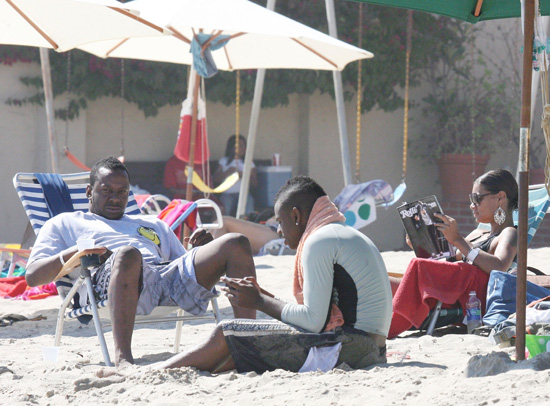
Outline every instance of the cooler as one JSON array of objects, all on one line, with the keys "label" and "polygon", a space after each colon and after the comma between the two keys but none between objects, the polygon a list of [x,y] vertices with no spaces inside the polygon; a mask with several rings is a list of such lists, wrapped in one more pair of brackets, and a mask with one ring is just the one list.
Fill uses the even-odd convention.
[{"label": "cooler", "polygon": [[255,169],[257,169],[258,185],[256,191],[256,208],[274,207],[274,200],[275,196],[279,190],[292,176],[292,166],[260,166]]}]

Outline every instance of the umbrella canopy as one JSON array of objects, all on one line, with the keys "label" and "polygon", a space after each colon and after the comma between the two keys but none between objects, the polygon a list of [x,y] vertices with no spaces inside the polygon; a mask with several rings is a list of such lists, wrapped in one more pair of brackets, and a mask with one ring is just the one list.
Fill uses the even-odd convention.
[{"label": "umbrella canopy", "polygon": [[190,49],[191,40],[200,32],[218,37],[229,36],[224,41],[225,45],[211,52],[213,61],[218,69],[227,70],[269,68],[284,68],[330,70],[341,70],[351,61],[374,56],[370,52],[353,46],[311,28],[246,0],[136,0],[126,4],[133,9],[138,10],[141,17],[168,29],[173,34],[163,38],[126,38],[116,41],[95,42],[79,48],[104,58],[109,57],[130,58],[186,64],[190,64],[194,61]]},{"label": "umbrella canopy", "polygon": [[133,12],[121,3],[112,0],[0,0],[0,44],[6,44],[52,48],[60,52],[66,51],[80,45],[94,41],[112,39],[127,35],[138,36],[151,36],[164,34],[162,28],[140,19],[137,12]]},{"label": "umbrella canopy", "polygon": [[[480,21],[498,19],[518,17],[521,15],[521,4],[520,0],[433,0],[429,1],[407,0],[353,0],[356,1],[402,8],[433,13],[438,14],[473,23]],[[550,15],[550,2],[541,1],[540,8],[541,15]]]},{"label": "umbrella canopy", "polygon": [[[205,57],[207,64],[223,70],[281,68],[328,70],[341,70],[350,62],[361,59],[374,57],[372,53],[348,44],[246,0],[136,0],[126,4],[139,12],[141,17],[167,29],[171,34],[164,37],[129,37],[114,41],[105,41],[88,44],[78,48],[102,57],[112,57],[140,59],[186,64],[192,64],[196,71],[200,71],[197,61],[190,52],[199,42],[198,53]],[[190,163],[194,160],[196,129],[196,103],[193,103],[189,156]],[[192,197],[192,170],[188,171],[187,199]],[[197,101],[199,80],[195,80],[192,99]],[[245,165],[244,176],[246,180],[250,165]]]},{"label": "umbrella canopy", "polygon": [[114,0],[0,0],[0,44],[29,46],[40,47],[40,55],[45,97],[45,101],[52,168],[52,172],[57,172],[57,151],[53,107],[53,93],[51,87],[51,78],[48,53],[46,48],[52,48],[59,52],[67,51],[80,45],[93,41],[119,38],[124,35],[143,36],[160,36],[164,35],[163,29],[149,22],[142,20],[136,12]]}]

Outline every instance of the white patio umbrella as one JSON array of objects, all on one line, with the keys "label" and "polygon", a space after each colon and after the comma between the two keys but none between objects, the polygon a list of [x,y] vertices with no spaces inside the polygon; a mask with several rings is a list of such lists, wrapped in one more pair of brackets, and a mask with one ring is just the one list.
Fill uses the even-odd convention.
[{"label": "white patio umbrella", "polygon": [[164,35],[163,29],[138,17],[139,13],[114,0],[0,0],[0,44],[31,46],[40,47],[40,52],[45,95],[45,99],[52,164],[52,171],[57,172],[57,155],[53,118],[52,95],[49,62],[46,48],[52,48],[60,53],[92,41],[103,40],[129,35],[136,36],[160,36]]},{"label": "white patio umbrella", "polygon": [[66,51],[89,42],[117,38],[127,35],[138,36],[150,36],[163,34],[161,28],[139,18],[139,13],[119,2],[112,0],[0,0],[0,44],[8,44],[52,48],[60,53]]},{"label": "white patio umbrella", "polygon": [[372,53],[343,42],[279,14],[246,0],[136,0],[125,4],[139,12],[141,17],[170,30],[173,35],[168,37],[144,38],[122,38],[118,41],[95,42],[79,48],[104,58],[109,57],[140,59],[186,64],[192,64],[193,58],[190,49],[190,44],[195,34],[201,33],[230,36],[224,47],[212,52],[213,59],[218,69],[228,70],[268,68],[286,68],[328,70],[342,70],[347,63],[359,59],[372,57]]},{"label": "white patio umbrella", "polygon": [[[136,0],[126,4],[140,12],[140,16],[171,31],[171,36],[148,38],[124,38],[87,44],[78,48],[102,57],[113,57],[139,59],[187,64],[193,64],[193,57],[190,51],[192,41],[198,33],[211,35],[213,42],[218,41],[225,46],[215,50],[207,50],[209,42],[203,42],[202,50],[209,53],[217,68],[224,70],[279,68],[326,70],[341,70],[350,62],[360,59],[373,57],[372,53],[348,44],[246,0]],[[196,123],[196,112],[194,110],[190,141],[190,153],[189,161],[192,166]],[[188,184],[186,196],[190,200],[192,193],[191,170],[189,170]],[[251,163],[251,153],[245,159],[244,179]],[[195,87],[193,100],[197,100],[199,80],[195,80]],[[249,138],[249,147],[253,142]]]}]

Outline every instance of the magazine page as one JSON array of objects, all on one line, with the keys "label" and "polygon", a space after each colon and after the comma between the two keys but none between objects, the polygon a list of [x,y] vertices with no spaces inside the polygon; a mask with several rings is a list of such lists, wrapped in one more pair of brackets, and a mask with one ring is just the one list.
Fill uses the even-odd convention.
[{"label": "magazine page", "polygon": [[416,201],[399,206],[397,210],[403,223],[405,230],[409,236],[416,256],[422,258],[443,259],[455,256],[455,249],[445,238],[442,233],[434,224],[442,221],[433,215],[436,213],[443,213],[436,196],[432,195]]}]

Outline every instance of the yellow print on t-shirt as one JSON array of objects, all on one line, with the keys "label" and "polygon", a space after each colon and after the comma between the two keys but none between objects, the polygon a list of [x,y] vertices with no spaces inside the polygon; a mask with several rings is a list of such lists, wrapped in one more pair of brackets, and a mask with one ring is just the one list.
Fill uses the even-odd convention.
[{"label": "yellow print on t-shirt", "polygon": [[142,226],[137,229],[139,234],[150,240],[157,245],[160,246],[160,239],[158,235],[152,228]]}]

